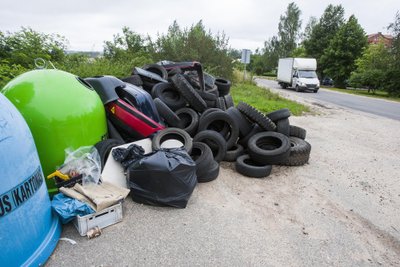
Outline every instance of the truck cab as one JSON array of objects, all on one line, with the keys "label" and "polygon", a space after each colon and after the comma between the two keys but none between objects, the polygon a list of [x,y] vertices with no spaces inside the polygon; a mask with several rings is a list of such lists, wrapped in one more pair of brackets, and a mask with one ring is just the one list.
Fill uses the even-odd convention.
[{"label": "truck cab", "polygon": [[295,70],[293,76],[292,83],[292,87],[293,89],[294,87],[297,92],[301,91],[310,90],[317,92],[319,89],[320,83],[316,73],[314,70]]}]

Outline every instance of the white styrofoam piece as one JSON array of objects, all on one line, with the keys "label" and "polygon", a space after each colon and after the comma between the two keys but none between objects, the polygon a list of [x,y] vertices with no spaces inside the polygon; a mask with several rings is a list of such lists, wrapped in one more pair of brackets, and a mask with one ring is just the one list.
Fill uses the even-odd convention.
[{"label": "white styrofoam piece", "polygon": [[144,139],[130,143],[125,144],[117,147],[114,147],[111,151],[108,157],[102,172],[101,177],[102,181],[106,181],[118,186],[125,187],[123,188],[128,188],[125,174],[123,168],[119,162],[115,161],[112,155],[112,150],[116,148],[127,148],[129,145],[134,144],[141,146],[145,151],[146,154],[152,152],[152,143],[150,138],[146,138],[148,139]]}]

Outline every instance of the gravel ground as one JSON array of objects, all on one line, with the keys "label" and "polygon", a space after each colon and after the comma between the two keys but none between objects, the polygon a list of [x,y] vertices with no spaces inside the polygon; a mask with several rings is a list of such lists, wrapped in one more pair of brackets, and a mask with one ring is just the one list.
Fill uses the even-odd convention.
[{"label": "gravel ground", "polygon": [[[217,180],[197,186],[186,209],[178,209],[154,207],[137,204],[128,198],[124,203],[124,221],[104,229],[100,237],[89,240],[79,235],[72,225],[65,226],[61,236],[76,240],[76,245],[61,240],[46,266],[290,266],[400,266],[400,140],[398,136],[400,122],[349,110],[326,104],[306,102],[312,106],[312,114],[300,117],[290,117],[290,123],[307,129],[307,140],[313,145],[309,164],[299,167],[274,167],[270,176],[263,179],[253,179],[242,176],[234,171],[234,164],[222,162],[220,175]],[[302,102],[307,101],[295,96],[288,96]]]}]

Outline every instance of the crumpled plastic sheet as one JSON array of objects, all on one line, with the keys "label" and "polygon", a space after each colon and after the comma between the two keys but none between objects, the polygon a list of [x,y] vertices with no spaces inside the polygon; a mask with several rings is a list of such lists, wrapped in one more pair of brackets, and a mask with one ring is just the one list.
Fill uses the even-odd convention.
[{"label": "crumpled plastic sheet", "polygon": [[53,210],[57,213],[62,223],[65,224],[73,220],[77,215],[82,216],[94,213],[95,212],[90,206],[85,203],[73,198],[67,196],[62,193],[57,193],[53,198],[51,202],[51,206]]},{"label": "crumpled plastic sheet", "polygon": [[138,160],[142,159],[144,156],[145,150],[140,146],[135,144],[131,144],[128,148],[116,148],[112,151],[112,155],[115,160],[121,163],[121,164],[125,171],[129,166]]}]

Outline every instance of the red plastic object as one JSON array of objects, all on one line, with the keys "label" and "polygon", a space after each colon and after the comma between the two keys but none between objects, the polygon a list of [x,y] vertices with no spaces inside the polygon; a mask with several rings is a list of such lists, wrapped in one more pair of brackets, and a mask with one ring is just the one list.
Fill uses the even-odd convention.
[{"label": "red plastic object", "polygon": [[164,126],[156,122],[144,114],[134,107],[123,100],[119,99],[105,105],[105,107],[111,121],[120,127],[129,135],[133,137],[140,138],[144,138],[148,137],[154,133],[165,128]]}]

